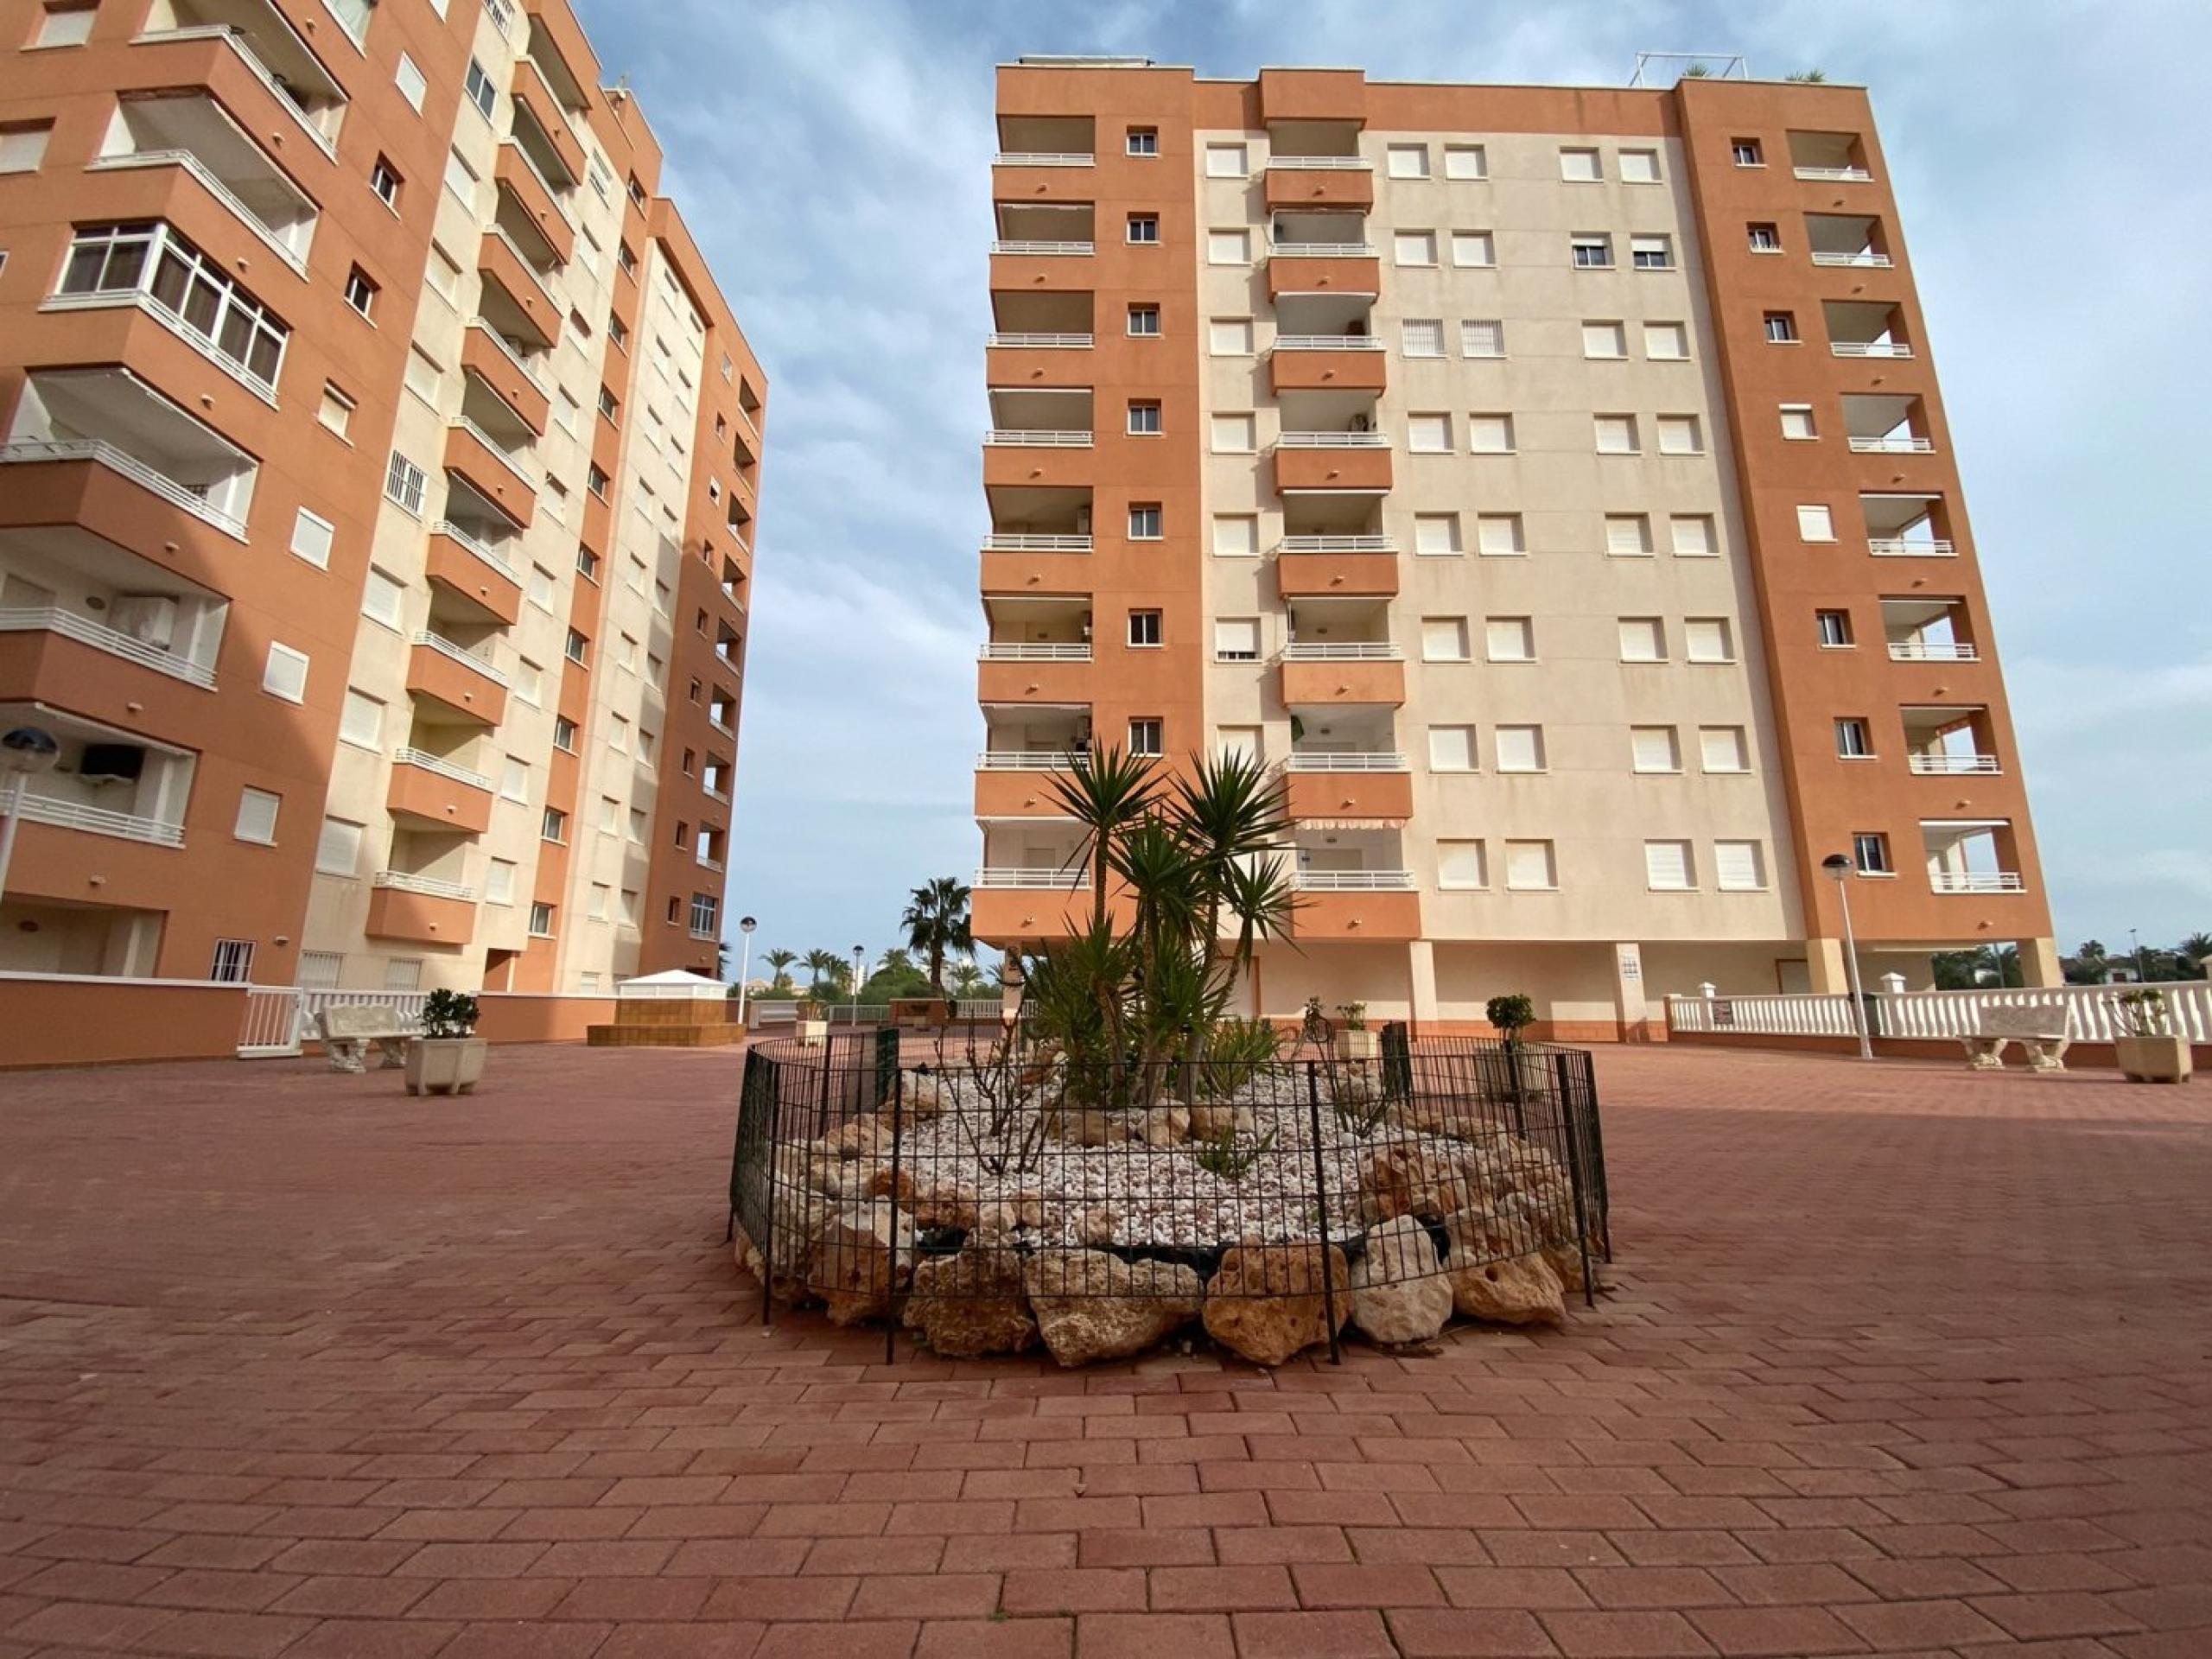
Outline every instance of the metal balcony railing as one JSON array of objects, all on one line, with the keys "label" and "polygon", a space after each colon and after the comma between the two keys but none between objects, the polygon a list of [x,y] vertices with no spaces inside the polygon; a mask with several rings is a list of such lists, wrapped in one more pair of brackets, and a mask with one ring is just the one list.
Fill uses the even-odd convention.
[{"label": "metal balcony railing", "polygon": [[1871,181],[1872,173],[1864,168],[1853,166],[1834,167],[1818,167],[1797,166],[1793,168],[1794,176],[1798,180],[1821,181]]},{"label": "metal balcony railing", "polygon": [[2024,891],[2024,879],[2019,874],[2009,872],[1973,872],[1931,871],[1929,877],[1933,892],[1946,893],[2014,893]]},{"label": "metal balcony railing", "polygon": [[978,756],[977,771],[1056,771],[1071,769],[1071,752],[1065,750],[1019,751],[987,750]]},{"label": "metal balcony railing", "polygon": [[413,633],[410,639],[414,645],[429,648],[464,665],[505,689],[510,683],[508,677],[486,658],[433,632],[424,631]]},{"label": "metal balcony railing", "polygon": [[1869,537],[1869,552],[1875,556],[1891,556],[1948,557],[1955,556],[1955,543],[1948,538]]},{"label": "metal balcony railing", "polygon": [[1279,241],[1270,244],[1269,252],[1277,257],[1375,257],[1376,251],[1373,245],[1364,242],[1326,243],[1307,243]]},{"label": "metal balcony railing", "polygon": [[1385,343],[1377,337],[1370,335],[1315,335],[1279,334],[1274,343],[1274,350],[1350,351],[1383,351]]},{"label": "metal balcony railing", "polygon": [[[450,423],[454,427],[469,433],[473,436],[535,494],[537,482],[516,455],[467,416],[454,416]],[[521,452],[523,457],[529,458],[532,453],[526,446]]]},{"label": "metal balcony railing", "polygon": [[1383,661],[1402,660],[1404,653],[1400,646],[1390,641],[1350,641],[1343,642],[1291,642],[1285,646],[1281,654],[1286,661]]},{"label": "metal balcony railing", "polygon": [[990,251],[995,254],[1013,255],[1086,256],[1094,253],[1094,244],[1088,240],[1001,239],[992,242]]},{"label": "metal balcony railing", "polygon": [[1889,435],[1866,436],[1852,435],[1847,438],[1848,449],[1853,453],[1891,454],[1933,454],[1935,447],[1931,440],[1924,437]]},{"label": "metal balcony railing", "polygon": [[1834,356],[1909,359],[1914,356],[1912,347],[1908,344],[1889,341],[1863,341],[1835,340],[1831,342],[1831,353]]},{"label": "metal balcony railing", "polygon": [[189,486],[179,483],[125,450],[99,439],[30,440],[0,444],[0,464],[92,460],[118,473],[242,541],[246,538],[244,521],[209,503]]},{"label": "metal balcony railing", "polygon": [[994,332],[988,336],[987,345],[995,347],[1033,349],[1090,349],[1094,344],[1094,337],[1090,333],[1006,332]]},{"label": "metal balcony railing", "polygon": [[433,533],[448,537],[510,580],[519,583],[522,578],[517,569],[500,554],[449,521],[442,521],[434,527]]},{"label": "metal balcony railing", "polygon": [[1085,886],[1089,880],[1088,870],[1079,866],[1072,868],[1056,867],[985,867],[976,870],[973,885],[978,888],[1057,890],[1077,891]]},{"label": "metal balcony railing", "polygon": [[542,395],[550,395],[546,387],[528,363],[493,324],[480,316],[472,319],[471,327],[481,331],[511,363],[530,385]]},{"label": "metal balcony railing", "polygon": [[1364,157],[1355,156],[1273,156],[1266,162],[1268,170],[1286,169],[1345,171],[1372,171],[1372,162]]},{"label": "metal balcony railing", "polygon": [[1387,534],[1316,534],[1313,535],[1285,535],[1278,543],[1278,551],[1283,553],[1386,553],[1397,551],[1395,537]]},{"label": "metal balcony railing", "polygon": [[1978,648],[1972,644],[1954,643],[1948,644],[1906,640],[1889,642],[1888,652],[1891,659],[1897,661],[1974,662],[1979,660]]},{"label": "metal balcony railing", "polygon": [[981,661],[1090,661],[1092,657],[1092,646],[1088,643],[1029,642],[1002,643],[990,642],[981,647]]},{"label": "metal balcony railing", "polygon": [[58,607],[0,609],[0,632],[50,632],[207,690],[216,684],[215,670]]},{"label": "metal balcony railing", "polygon": [[1294,751],[1284,763],[1286,770],[1295,772],[1393,772],[1410,770],[1404,754],[1390,752]]},{"label": "metal balcony railing", "polygon": [[1391,441],[1386,433],[1371,431],[1285,431],[1279,434],[1277,448],[1300,449],[1388,448]]},{"label": "metal balcony railing", "polygon": [[1294,874],[1294,883],[1298,890],[1320,892],[1340,891],[1398,891],[1413,889],[1414,883],[1413,874],[1407,870],[1300,870]]},{"label": "metal balcony railing", "polygon": [[1815,251],[1811,255],[1811,264],[1819,267],[1840,267],[1891,268],[1893,262],[1889,255],[1867,250],[1856,252],[1833,252]]},{"label": "metal balcony railing", "polygon": [[488,792],[493,787],[488,777],[429,753],[410,747],[404,747],[394,753],[395,764],[411,766]]},{"label": "metal balcony railing", "polygon": [[1970,753],[1916,753],[1907,756],[1910,772],[1922,775],[1995,775],[2002,771],[1999,758],[1992,754]]},{"label": "metal balcony railing", "polygon": [[25,821],[172,848],[182,848],[186,842],[182,825],[27,791],[21,800],[21,814]]},{"label": "metal balcony railing", "polygon": [[476,898],[474,888],[466,885],[430,877],[392,871],[378,871],[372,875],[372,887],[468,902]]},{"label": "metal balcony railing", "polygon": [[1065,448],[1089,448],[1093,444],[1093,434],[1089,430],[994,429],[985,431],[982,442],[988,447]]},{"label": "metal balcony railing", "polygon": [[1084,168],[1094,166],[1094,154],[1085,152],[1001,152],[994,156],[993,165],[999,166],[1071,168]]},{"label": "metal balcony railing", "polygon": [[985,550],[1090,552],[1094,545],[1091,534],[1009,532],[993,531],[987,534],[983,543]]}]

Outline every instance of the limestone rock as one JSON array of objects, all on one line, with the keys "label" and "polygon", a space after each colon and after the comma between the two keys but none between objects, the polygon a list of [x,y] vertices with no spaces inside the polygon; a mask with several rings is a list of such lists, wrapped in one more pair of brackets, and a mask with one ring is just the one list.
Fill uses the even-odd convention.
[{"label": "limestone rock", "polygon": [[1452,1226],[1452,1243],[1446,1260],[1457,1312],[1468,1318],[1500,1324],[1560,1324],[1565,1318],[1565,1285],[1543,1255],[1534,1251],[1508,1257],[1498,1253],[1508,1245],[1484,1227],[1459,1220]]},{"label": "limestone rock", "polygon": [[892,1294],[904,1284],[913,1268],[912,1224],[889,1202],[880,1198],[870,1204],[833,1211],[823,1221],[812,1240],[810,1284],[824,1301],[831,1323],[846,1326],[888,1313]]},{"label": "limestone rock", "polygon": [[1118,1212],[1109,1206],[1100,1205],[1088,1209],[1083,1214],[1080,1223],[1080,1234],[1084,1244],[1103,1247],[1113,1243],[1121,1221]]},{"label": "limestone rock", "polygon": [[903,1315],[904,1324],[919,1332],[932,1351],[944,1357],[969,1357],[1023,1351],[1038,1341],[1038,1326],[1026,1303],[1020,1255],[1002,1235],[973,1233],[957,1254],[925,1259],[917,1268]]},{"label": "limestone rock", "polygon": [[1420,1146],[1411,1144],[1390,1144],[1378,1149],[1363,1160],[1359,1177],[1361,1218],[1371,1224],[1412,1215],[1440,1215],[1444,1212],[1433,1172]]},{"label": "limestone rock", "polygon": [[952,1108],[953,1103],[943,1084],[932,1077],[917,1075],[906,1077],[902,1083],[901,1111],[906,1121],[925,1122],[933,1120]]},{"label": "limestone rock", "polygon": [[1428,1227],[1412,1216],[1402,1216],[1368,1230],[1363,1255],[1351,1267],[1351,1322],[1376,1342],[1400,1344],[1429,1340],[1440,1333],[1454,1310],[1453,1282],[1445,1274]]},{"label": "limestone rock", "polygon": [[1023,1270],[1023,1282],[1042,1338],[1054,1357],[1064,1368],[1130,1356],[1153,1347],[1200,1313],[1203,1286],[1197,1273],[1185,1266],[1149,1262],[1131,1264],[1102,1250],[1062,1249],[1042,1252],[1028,1260]]},{"label": "limestone rock", "polygon": [[1141,1135],[1147,1145],[1156,1148],[1179,1145],[1191,1138],[1192,1122],[1192,1109],[1179,1103],[1153,1107],[1143,1114],[1141,1122]]},{"label": "limestone rock", "polygon": [[1020,1229],[1038,1229],[1043,1225],[1045,1202],[1041,1190],[1024,1189],[981,1204],[976,1226],[986,1233],[1009,1233]]},{"label": "limestone rock", "polygon": [[[1332,1334],[1323,1289],[1324,1248],[1315,1242],[1271,1244],[1249,1241],[1228,1249],[1213,1279],[1207,1283],[1203,1314],[1205,1329],[1215,1340],[1255,1363],[1268,1366],[1281,1363],[1306,1347],[1327,1341]],[[1327,1245],[1325,1264],[1339,1323],[1350,1309],[1349,1269],[1341,1250]]]},{"label": "limestone rock", "polygon": [[868,1175],[860,1188],[861,1195],[870,1198],[892,1196],[901,1207],[912,1208],[916,1185],[911,1173],[903,1168],[894,1170],[890,1164],[878,1164]]},{"label": "limestone rock", "polygon": [[926,1185],[918,1185],[911,1201],[916,1226],[966,1230],[976,1226],[979,1217],[979,1202],[975,1190],[959,1182],[938,1179]]},{"label": "limestone rock", "polygon": [[[1570,1294],[1580,1294],[1584,1288],[1584,1274],[1581,1251],[1577,1246],[1570,1244],[1563,1247],[1548,1247],[1540,1253],[1561,1281],[1564,1289]],[[1595,1272],[1597,1262],[1593,1255],[1591,1271]]]},{"label": "limestone rock", "polygon": [[1190,1108],[1190,1136],[1195,1141],[1215,1143],[1228,1135],[1256,1134],[1256,1119],[1249,1106],[1224,1103],[1201,1103]]},{"label": "limestone rock", "polygon": [[1129,1122],[1126,1115],[1093,1108],[1063,1107],[1049,1109],[1046,1115],[1046,1132],[1055,1138],[1084,1148],[1122,1145],[1129,1136]]},{"label": "limestone rock", "polygon": [[849,1160],[861,1158],[889,1160],[892,1141],[891,1126],[873,1115],[851,1119],[829,1138],[829,1144],[836,1157]]}]

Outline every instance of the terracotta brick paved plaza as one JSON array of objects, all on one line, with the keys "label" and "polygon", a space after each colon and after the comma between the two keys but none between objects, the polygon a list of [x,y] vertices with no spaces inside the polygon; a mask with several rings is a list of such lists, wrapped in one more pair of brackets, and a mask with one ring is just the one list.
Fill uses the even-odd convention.
[{"label": "terracotta brick paved plaza", "polygon": [[2021,1651],[2197,1659],[2212,1648],[2212,1093],[1766,1054],[1599,1051],[1619,1256],[1612,1294],[1559,1334],[1459,1333],[1433,1357],[1294,1364],[1272,1376],[1202,1356],[1074,1376],[1032,1362],[881,1363],[881,1340],[793,1317],[767,1333],[721,1241],[737,1056],[501,1049],[483,1095],[454,1103],[405,1099],[395,1074],[334,1077],[307,1060],[0,1077],[0,1659],[79,1652],[442,1659],[939,1656],[1630,1656]]}]

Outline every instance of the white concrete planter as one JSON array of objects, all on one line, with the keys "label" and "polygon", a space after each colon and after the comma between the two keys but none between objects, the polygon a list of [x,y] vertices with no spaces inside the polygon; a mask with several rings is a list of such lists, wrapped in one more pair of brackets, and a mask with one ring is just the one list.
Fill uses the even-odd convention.
[{"label": "white concrete planter", "polygon": [[417,1039],[409,1045],[405,1065],[405,1081],[408,1095],[472,1093],[485,1070],[487,1040],[474,1037],[459,1039]]},{"label": "white concrete planter", "polygon": [[828,1031],[827,1019],[802,1019],[796,1021],[798,1039],[804,1044],[819,1044],[825,1041]]},{"label": "white concrete planter", "polygon": [[1379,1052],[1379,1033],[1367,1030],[1340,1030],[1335,1036],[1336,1056],[1342,1061],[1357,1061],[1374,1059]]},{"label": "white concrete planter", "polygon": [[2126,1078],[2132,1082],[2180,1084],[2190,1079],[2194,1067],[2188,1039],[2179,1035],[2123,1037],[2114,1039],[2118,1063]]}]

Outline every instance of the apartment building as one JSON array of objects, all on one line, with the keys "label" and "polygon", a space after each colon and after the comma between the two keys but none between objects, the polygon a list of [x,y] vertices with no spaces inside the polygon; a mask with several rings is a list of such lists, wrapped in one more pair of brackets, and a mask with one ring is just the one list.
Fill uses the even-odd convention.
[{"label": "apartment building", "polygon": [[1842,989],[1847,900],[1867,973],[1926,986],[1933,950],[2018,941],[2032,983],[2056,980],[2050,923],[1979,569],[1901,230],[1866,92],[1847,86],[1690,78],[1670,88],[1580,89],[1370,83],[1357,70],[1269,70],[1241,83],[1133,61],[1049,59],[999,72],[983,550],[976,934],[999,946],[1050,938],[1069,927],[1080,837],[1054,808],[1050,774],[1091,739],[1185,766],[1191,755],[1241,748],[1281,770],[1295,831],[1283,851],[1303,892],[1292,936],[1262,949],[1250,1006],[1288,1017],[1311,995],[1444,1027],[1477,1026],[1491,995],[1528,991],[1554,1034],[1596,1039],[1649,1030],[1668,992]]},{"label": "apartment building", "polygon": [[0,0],[0,727],[39,726],[59,740],[59,765],[31,779],[0,910],[0,969],[372,988],[594,992],[635,972],[713,965],[721,926],[766,383],[660,177],[662,153],[628,92],[610,87],[566,0]]}]

